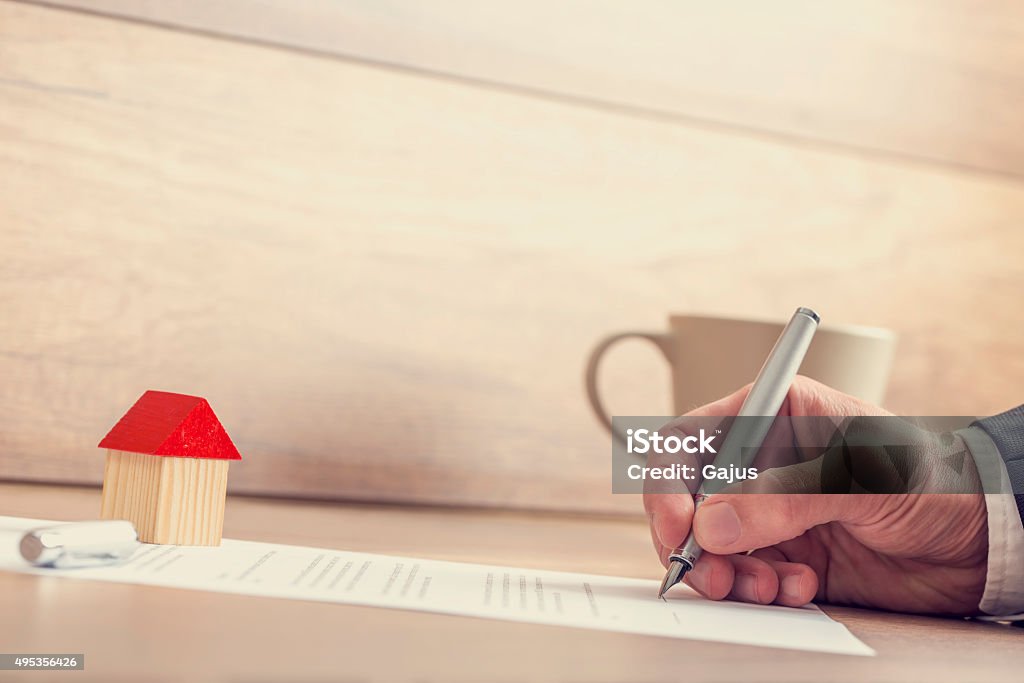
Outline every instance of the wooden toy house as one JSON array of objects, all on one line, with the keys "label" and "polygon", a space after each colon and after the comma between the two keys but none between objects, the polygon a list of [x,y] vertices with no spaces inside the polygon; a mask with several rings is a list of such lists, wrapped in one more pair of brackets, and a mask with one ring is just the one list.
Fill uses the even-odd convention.
[{"label": "wooden toy house", "polygon": [[141,541],[150,543],[188,545],[220,545],[222,532],[229,461],[242,458],[206,400],[201,397],[147,390],[114,426],[98,446],[107,449],[101,507],[101,519],[127,519],[135,525]]}]

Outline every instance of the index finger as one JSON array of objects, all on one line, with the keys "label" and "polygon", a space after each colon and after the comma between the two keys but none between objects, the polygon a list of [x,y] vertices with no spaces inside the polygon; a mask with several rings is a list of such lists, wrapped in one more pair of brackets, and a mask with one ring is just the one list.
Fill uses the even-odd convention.
[{"label": "index finger", "polygon": [[[691,494],[684,490],[669,490],[658,487],[650,487],[645,484],[643,503],[654,535],[664,547],[675,548],[682,544],[690,530],[694,508],[693,500]],[[686,432],[686,418],[736,415],[752,385],[748,385],[729,395],[712,403],[701,406],[670,422],[668,427]]]},{"label": "index finger", "polygon": [[694,509],[693,498],[687,493],[659,493],[645,492],[643,496],[644,507],[653,533],[662,546],[670,549],[679,547],[684,541],[690,530]]}]

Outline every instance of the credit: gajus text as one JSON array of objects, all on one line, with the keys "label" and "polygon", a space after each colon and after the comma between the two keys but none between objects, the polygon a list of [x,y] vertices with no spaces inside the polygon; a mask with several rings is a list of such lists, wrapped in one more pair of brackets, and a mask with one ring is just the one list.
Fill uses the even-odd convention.
[{"label": "credit: gajus text", "polygon": [[[682,436],[673,434],[666,437],[655,431],[644,429],[627,429],[627,453],[639,455],[654,454],[717,454],[714,442],[718,434],[709,435],[701,428],[697,434]],[[662,467],[650,467],[634,464],[627,467],[627,476],[632,480],[647,479],[672,479],[693,480],[698,478],[697,466],[680,463],[676,463]],[[755,467],[740,468],[733,465],[721,466],[706,464],[700,470],[700,476],[704,479],[713,479],[729,483],[737,481],[757,479],[758,473]]]}]

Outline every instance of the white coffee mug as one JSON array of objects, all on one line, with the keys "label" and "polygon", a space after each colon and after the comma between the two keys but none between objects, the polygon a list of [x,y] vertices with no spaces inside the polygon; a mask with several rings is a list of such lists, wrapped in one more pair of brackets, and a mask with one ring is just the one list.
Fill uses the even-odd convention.
[{"label": "white coffee mug", "polygon": [[[697,315],[670,315],[666,332],[629,331],[616,333],[602,339],[591,352],[586,369],[586,389],[590,403],[598,419],[608,430],[612,430],[611,419],[598,392],[597,379],[601,358],[610,347],[624,339],[637,338],[652,342],[663,354],[671,367],[674,411],[678,415],[723,397],[752,382],[784,326],[784,322],[775,322]],[[890,329],[828,324],[819,327],[799,372],[840,391],[877,405],[884,399],[896,344],[896,335]]]}]

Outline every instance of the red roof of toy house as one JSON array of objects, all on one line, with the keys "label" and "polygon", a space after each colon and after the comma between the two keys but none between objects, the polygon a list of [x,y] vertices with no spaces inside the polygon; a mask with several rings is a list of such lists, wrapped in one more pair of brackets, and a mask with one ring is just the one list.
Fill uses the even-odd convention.
[{"label": "red roof of toy house", "polygon": [[241,456],[206,400],[200,397],[157,391],[146,391],[117,423],[97,446],[103,448],[161,456],[240,460]]}]

